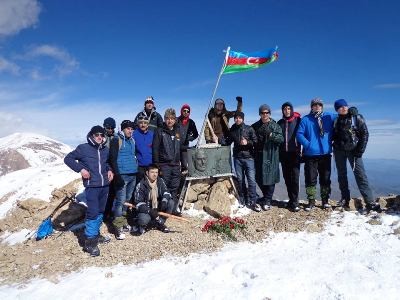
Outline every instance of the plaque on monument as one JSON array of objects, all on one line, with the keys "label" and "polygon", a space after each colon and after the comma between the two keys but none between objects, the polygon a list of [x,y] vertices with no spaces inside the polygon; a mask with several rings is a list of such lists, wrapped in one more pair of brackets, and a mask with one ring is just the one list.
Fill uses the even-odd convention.
[{"label": "plaque on monument", "polygon": [[232,171],[231,152],[231,146],[218,146],[216,147],[200,147],[198,148],[194,147],[188,149],[188,173],[189,177],[196,178],[201,178],[213,176],[224,176],[231,175]]}]

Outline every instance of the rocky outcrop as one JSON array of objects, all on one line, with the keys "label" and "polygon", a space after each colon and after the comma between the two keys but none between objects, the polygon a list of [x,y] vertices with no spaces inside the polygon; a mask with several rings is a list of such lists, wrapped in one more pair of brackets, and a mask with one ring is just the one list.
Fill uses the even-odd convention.
[{"label": "rocky outcrop", "polygon": [[212,216],[218,218],[222,216],[229,216],[231,212],[231,206],[235,203],[236,199],[234,196],[234,189],[229,178],[223,177],[224,178],[212,179],[214,178],[209,179],[193,180],[190,187],[187,192],[187,198],[185,208],[187,209],[194,203],[194,209],[203,210]]}]

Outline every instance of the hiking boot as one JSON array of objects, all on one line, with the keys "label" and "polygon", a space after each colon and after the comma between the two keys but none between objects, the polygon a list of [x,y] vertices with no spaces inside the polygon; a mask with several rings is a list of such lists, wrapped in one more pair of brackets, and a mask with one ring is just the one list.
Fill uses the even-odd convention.
[{"label": "hiking boot", "polygon": [[141,226],[134,226],[133,228],[132,226],[131,234],[135,236],[140,236],[144,234],[146,232],[145,227]]},{"label": "hiking boot", "polygon": [[90,238],[92,239],[86,238],[85,240],[85,244],[83,250],[88,253],[93,257],[99,256],[100,255],[100,251],[98,247],[98,239],[97,237],[95,238]]},{"label": "hiking boot", "polygon": [[294,206],[290,206],[289,209],[290,211],[295,212],[299,212],[301,210],[299,206],[295,205]]},{"label": "hiking boot", "polygon": [[110,242],[111,240],[111,238],[107,235],[104,236],[100,234],[98,238],[98,243],[101,244],[105,244]]},{"label": "hiking boot", "polygon": [[131,226],[127,224],[125,224],[125,226],[124,224],[122,228],[123,232],[125,232],[126,233],[131,231]]},{"label": "hiking boot", "polygon": [[376,212],[381,213],[382,211],[382,210],[379,203],[371,203],[373,204],[368,203],[367,202],[366,207],[367,212],[370,212],[371,210]]},{"label": "hiking boot", "polygon": [[167,233],[169,232],[169,230],[167,226],[165,226],[165,219],[163,219],[159,217],[155,219],[156,224],[156,228],[162,232]]},{"label": "hiking boot", "polygon": [[307,211],[311,211],[315,206],[315,201],[316,200],[313,199],[309,200],[309,202],[306,208],[304,209]]},{"label": "hiking boot", "polygon": [[251,209],[256,212],[261,212],[261,210],[262,210],[260,205],[256,203],[251,205],[250,204],[250,209]]},{"label": "hiking boot", "polygon": [[115,228],[115,233],[114,231],[115,237],[118,240],[124,240],[126,236],[125,235],[123,228],[122,227],[120,228]]},{"label": "hiking boot", "polygon": [[328,201],[329,200],[322,200],[322,209],[326,209],[331,208],[331,206]]}]

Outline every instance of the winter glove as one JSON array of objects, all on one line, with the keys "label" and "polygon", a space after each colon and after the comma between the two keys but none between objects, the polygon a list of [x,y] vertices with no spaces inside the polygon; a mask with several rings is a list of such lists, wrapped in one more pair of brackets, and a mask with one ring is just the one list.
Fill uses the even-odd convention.
[{"label": "winter glove", "polygon": [[154,208],[149,210],[149,215],[150,215],[152,219],[156,219],[158,216],[158,210]]},{"label": "winter glove", "polygon": [[348,113],[353,116],[356,116],[358,113],[358,111],[356,107],[351,107],[348,109]]},{"label": "winter glove", "polygon": [[121,188],[125,185],[125,183],[121,176],[122,175],[116,174],[115,175],[113,181],[114,185],[117,190]]},{"label": "winter glove", "polygon": [[237,96],[236,99],[238,102],[242,102],[243,101],[241,96]]},{"label": "winter glove", "polygon": [[160,211],[161,211],[165,212],[167,209],[168,204],[168,200],[164,198],[161,202],[160,205]]},{"label": "winter glove", "polygon": [[137,209],[138,213],[150,214],[150,209],[148,205],[140,205]]}]

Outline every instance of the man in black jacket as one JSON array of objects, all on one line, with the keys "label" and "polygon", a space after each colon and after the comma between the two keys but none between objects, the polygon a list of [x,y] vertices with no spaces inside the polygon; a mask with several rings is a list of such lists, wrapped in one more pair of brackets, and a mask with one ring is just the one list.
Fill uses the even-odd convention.
[{"label": "man in black jacket", "polygon": [[352,169],[359,189],[365,201],[367,210],[381,211],[379,204],[375,202],[364,167],[362,157],[367,145],[369,134],[365,121],[362,115],[358,114],[358,110],[354,107],[349,108],[347,102],[343,99],[339,99],[334,103],[335,109],[338,113],[338,117],[334,125],[334,134],[333,139],[334,153],[338,176],[339,187],[342,195],[341,204],[346,210],[349,209],[350,193],[347,176],[347,160],[349,161]]},{"label": "man in black jacket", "polygon": [[175,204],[173,212],[177,214],[178,203],[177,194],[180,182],[181,175],[180,164],[180,152],[181,146],[180,133],[180,129],[177,123],[175,109],[169,108],[165,112],[164,117],[164,121],[163,127],[156,130],[153,140],[153,163],[159,166],[161,173],[161,177],[163,178]]},{"label": "man in black jacket", "polygon": [[195,122],[190,118],[191,109],[188,104],[184,104],[181,109],[181,114],[178,118],[178,123],[180,128],[181,150],[181,170],[186,171],[188,167],[188,155],[187,150],[189,146],[189,142],[193,141],[198,137],[198,133]]},{"label": "man in black jacket", "polygon": [[[238,181],[238,186],[239,202],[244,205],[244,195],[248,195],[249,199],[249,203],[247,203],[250,208],[257,212],[261,211],[260,205],[256,203],[257,199],[255,175],[254,154],[254,146],[257,142],[256,133],[252,127],[244,124],[244,112],[236,112],[234,116],[235,124],[230,129],[230,137],[233,141],[234,145],[233,149],[233,153],[236,176]],[[246,188],[245,177],[247,178],[248,185],[248,189]]]},{"label": "man in black jacket", "polygon": [[300,210],[298,201],[299,189],[300,161],[300,151],[301,147],[299,143],[297,142],[296,137],[297,130],[301,120],[300,114],[294,111],[293,106],[290,102],[286,102],[281,107],[283,116],[278,122],[278,124],[282,129],[284,140],[283,144],[280,145],[280,151],[279,156],[281,164],[283,175],[287,189],[289,200],[289,209],[297,213]]},{"label": "man in black jacket", "polygon": [[158,214],[159,211],[170,213],[172,212],[174,205],[172,198],[163,179],[158,176],[159,171],[157,165],[151,164],[148,168],[145,176],[136,186],[134,199],[137,212],[138,212],[138,227],[134,235],[142,235],[149,226],[151,222],[161,231],[166,233],[170,231],[165,225],[165,218],[159,217]]}]

